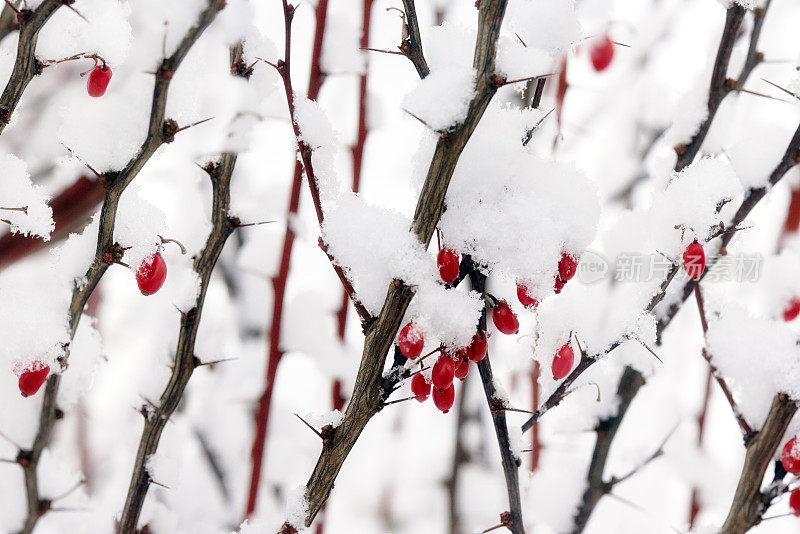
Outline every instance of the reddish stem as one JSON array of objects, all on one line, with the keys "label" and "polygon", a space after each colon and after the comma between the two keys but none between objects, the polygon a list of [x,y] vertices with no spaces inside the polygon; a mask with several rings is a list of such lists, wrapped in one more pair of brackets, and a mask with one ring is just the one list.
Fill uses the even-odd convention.
[{"label": "reddish stem", "polygon": [[[291,257],[295,236],[291,228],[291,219],[298,211],[303,172],[303,165],[298,160],[295,165],[280,263],[278,274],[272,278],[272,282],[274,294],[269,337],[268,359],[264,391],[259,399],[255,419],[255,434],[251,451],[251,473],[245,517],[252,516],[256,506],[262,473],[262,467],[266,446],[266,440],[274,382],[278,366],[283,354],[280,347],[282,320],[285,292],[291,264]],[[315,32],[311,63],[311,73],[308,89],[308,99],[315,100],[318,96],[323,80],[320,63],[327,11],[327,0],[319,0],[315,12]],[[291,17],[286,17],[285,56],[283,67],[279,70],[284,82],[290,114],[293,123],[295,135],[299,138],[300,134],[299,127],[294,120],[294,97],[290,79],[291,33]],[[322,213],[318,193],[310,164],[310,150],[299,142],[299,150],[304,161],[317,215],[321,223]],[[289,9],[284,2],[284,10]]]},{"label": "reddish stem", "polygon": [[[539,437],[538,421],[532,425],[531,459],[530,470],[533,473],[538,467],[541,447]],[[534,361],[531,373],[532,397],[532,406],[531,411],[535,413],[539,407],[539,385],[538,381],[540,374],[540,366],[538,361]]]},{"label": "reddish stem", "polygon": [[40,238],[8,233],[0,237],[0,270],[44,248],[49,244],[67,236],[71,232],[77,231],[83,221],[87,220],[96,209],[104,197],[104,190],[99,180],[83,176],[50,200],[49,204],[53,211],[53,220],[56,226],[51,236],[51,241],[45,241]]},{"label": "reddish stem", "polygon": [[[707,415],[712,387],[713,375],[713,371],[709,369],[706,380],[703,405],[697,419],[698,427],[698,433],[697,442],[698,448],[702,447],[705,423]],[[700,510],[699,491],[695,486],[692,490],[690,510],[689,527],[690,531],[693,528],[696,518]]]}]

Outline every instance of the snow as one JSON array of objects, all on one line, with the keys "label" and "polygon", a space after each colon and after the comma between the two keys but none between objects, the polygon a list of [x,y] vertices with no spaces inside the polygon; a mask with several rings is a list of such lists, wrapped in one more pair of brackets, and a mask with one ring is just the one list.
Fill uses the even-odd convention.
[{"label": "snow", "polygon": [[[50,234],[54,228],[52,217],[52,210],[47,203],[49,198],[41,187],[33,184],[25,162],[11,153],[0,157],[0,174],[3,178],[0,182],[0,217],[10,223],[11,231],[25,235],[41,236],[46,242],[50,238]],[[26,208],[22,211],[3,208]]]},{"label": "snow", "polygon": [[305,497],[305,486],[298,486],[290,491],[287,498],[286,509],[286,522],[300,531],[305,530],[305,521],[308,511],[309,504]]},{"label": "snow", "polygon": [[437,132],[444,131],[465,119],[469,108],[469,104],[474,94],[475,70],[453,66],[430,71],[429,75],[403,100],[403,108],[414,117],[420,120],[428,127]]},{"label": "snow", "polygon": [[[768,413],[772,399],[778,393],[785,393],[794,399],[800,399],[800,365],[796,357],[796,332],[784,324],[765,318],[754,316],[740,305],[727,303],[712,314],[708,334],[708,349],[714,363],[722,374],[729,382],[738,405],[746,419],[753,428],[760,428]],[[713,318],[718,313],[720,318]]]},{"label": "snow", "polygon": [[553,57],[557,57],[561,52],[567,50],[581,39],[582,35],[581,27],[576,13],[574,0],[561,1],[557,0],[518,0],[509,3],[508,11],[505,18],[505,22],[510,31],[518,33],[527,46],[531,48],[537,48],[547,52]]}]

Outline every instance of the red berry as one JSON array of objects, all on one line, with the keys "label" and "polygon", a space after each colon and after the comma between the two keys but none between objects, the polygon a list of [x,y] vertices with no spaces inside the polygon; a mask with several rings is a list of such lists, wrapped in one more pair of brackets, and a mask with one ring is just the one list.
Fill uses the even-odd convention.
[{"label": "red berry", "polygon": [[699,279],[702,275],[704,271],[706,261],[703,247],[696,240],[694,242],[688,245],[683,254],[683,266],[690,278]]},{"label": "red berry", "polygon": [[469,370],[469,360],[462,358],[456,365],[454,373],[455,378],[463,381],[467,377]]},{"label": "red berry", "polygon": [[416,358],[421,354],[424,347],[424,337],[421,331],[413,322],[410,322],[401,329],[398,339],[398,345],[401,352],[404,356],[410,359]]},{"label": "red berry", "polygon": [[790,494],[789,504],[790,508],[794,514],[796,516],[800,517],[800,489],[794,489]]},{"label": "red berry", "polygon": [[87,83],[88,94],[93,97],[100,97],[104,95],[109,84],[112,74],[111,68],[106,65],[98,65],[90,72]]},{"label": "red berry", "polygon": [[434,389],[432,393],[434,403],[437,408],[444,413],[447,413],[453,406],[455,395],[454,385],[452,383],[445,389]]},{"label": "red berry", "polygon": [[437,262],[438,268],[441,278],[445,283],[449,283],[453,281],[458,277],[460,258],[459,254],[451,249],[445,248],[438,251]]},{"label": "red berry", "polygon": [[411,386],[412,395],[416,396],[419,402],[423,402],[427,399],[431,392],[431,383],[425,379],[422,373],[418,372],[412,379]]},{"label": "red berry", "polygon": [[798,438],[794,437],[787,442],[784,447],[781,454],[781,461],[784,468],[787,472],[794,474],[800,473],[800,444],[796,443]]},{"label": "red berry", "polygon": [[500,300],[493,309],[492,314],[493,321],[498,330],[503,333],[508,335],[515,334],[519,331],[519,322],[516,315],[506,301]]},{"label": "red berry", "polygon": [[47,378],[50,370],[49,366],[45,365],[40,362],[33,362],[28,368],[24,369],[20,375],[18,384],[21,394],[25,397],[31,396],[37,393],[40,388]]},{"label": "red berry", "polygon": [[558,351],[555,356],[552,363],[551,369],[555,380],[560,380],[568,375],[572,367],[574,360],[574,353],[572,348],[569,343],[565,343]]},{"label": "red berry", "polygon": [[788,322],[794,320],[800,313],[800,298],[796,297],[793,297],[786,306],[783,311],[783,316],[784,320]]},{"label": "red berry", "polygon": [[431,374],[432,382],[436,389],[441,390],[445,389],[449,386],[451,386],[454,378],[455,368],[455,361],[448,355],[442,354],[433,366]]},{"label": "red berry", "polygon": [[523,306],[527,307],[531,307],[535,308],[539,302],[538,300],[530,296],[528,288],[524,285],[519,282],[518,281],[516,285],[517,291],[517,295],[518,299]]},{"label": "red berry", "polygon": [[478,331],[473,337],[470,346],[467,348],[466,355],[468,359],[476,363],[481,361],[486,356],[488,344],[486,336],[483,331]]},{"label": "red berry", "polygon": [[574,277],[577,269],[578,261],[575,257],[566,253],[563,253],[558,264],[558,278],[565,283]]},{"label": "red berry", "polygon": [[590,56],[594,69],[599,72],[607,68],[613,59],[614,51],[614,42],[606,35],[601,38],[593,40],[590,51]]},{"label": "red berry", "polygon": [[555,280],[554,286],[554,290],[556,294],[560,293],[566,283],[567,282],[563,281],[557,276]]},{"label": "red berry", "polygon": [[143,260],[136,272],[136,278],[138,286],[142,294],[146,296],[157,292],[164,284],[167,274],[167,267],[165,261],[159,253],[148,255],[144,260]]}]

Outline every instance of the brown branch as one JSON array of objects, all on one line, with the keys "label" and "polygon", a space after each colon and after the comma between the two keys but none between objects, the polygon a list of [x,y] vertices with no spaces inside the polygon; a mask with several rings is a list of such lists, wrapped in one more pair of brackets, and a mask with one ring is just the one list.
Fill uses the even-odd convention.
[{"label": "brown branch", "polygon": [[[259,398],[255,415],[255,429],[251,453],[251,469],[245,513],[245,517],[251,516],[255,510],[259,493],[273,391],[275,378],[283,353],[281,349],[282,323],[286,289],[291,267],[291,259],[295,237],[292,227],[292,217],[298,213],[302,183],[303,171],[306,159],[302,165],[298,160],[295,164],[278,273],[271,278],[273,297],[268,340],[267,365],[264,390]],[[313,193],[316,182],[310,162],[310,148],[301,143],[298,126],[294,116],[294,95],[291,85],[291,17],[288,10],[288,4],[284,3],[286,29],[285,56],[281,75],[285,85],[287,100],[300,154],[306,154],[308,163],[306,174]],[[308,90],[308,98],[313,100],[317,98],[323,82],[320,66],[328,3],[327,0],[320,0],[315,9],[315,30]],[[318,198],[314,196],[314,202],[319,218],[322,214]],[[336,272],[344,277],[344,273],[339,268]]]},{"label": "brown branch", "polygon": [[[542,405],[522,426],[523,432],[531,428],[545,413],[559,404],[572,391],[571,387],[583,372],[604,356],[608,354],[630,338],[624,334],[598,354],[593,355],[581,354],[581,359],[573,371],[567,376]],[[678,264],[673,264],[665,279],[658,290],[642,313],[650,313],[663,298],[669,285],[679,270]]]},{"label": "brown branch", "polygon": [[148,458],[156,453],[164,427],[181,400],[185,389],[198,363],[194,353],[195,341],[202,314],[205,296],[213,269],[228,237],[235,228],[228,216],[230,201],[230,181],[237,158],[236,154],[228,153],[222,155],[219,163],[209,165],[208,171],[212,184],[212,228],[207,238],[205,246],[194,261],[193,269],[200,278],[200,288],[193,307],[189,311],[182,313],[177,346],[170,379],[160,398],[156,408],[152,410],[144,410],[145,422],[136,457],[130,484],[119,527],[121,533],[134,533],[149,486],[153,481],[146,467]]},{"label": "brown branch", "polygon": [[17,20],[17,9],[14,7],[21,2],[18,0],[13,5],[5,4],[0,12],[0,42],[8,35],[19,28],[19,23]]},{"label": "brown branch", "polygon": [[[510,443],[505,411],[504,409],[496,409],[501,402],[498,397],[493,376],[489,355],[488,354],[477,364],[495,430],[501,456],[501,460],[509,502],[509,510],[507,518],[504,524],[512,534],[524,534],[524,528],[519,483],[519,470],[520,460],[513,455]],[[479,293],[484,293],[486,289],[486,276],[472,266],[469,275],[473,290]],[[479,320],[478,328],[481,332],[486,330],[486,307],[484,307]],[[464,260],[472,264],[471,258]]]},{"label": "brown branch", "polygon": [[687,145],[681,145],[677,150],[679,156],[674,170],[679,171],[692,163],[709,131],[715,115],[724,97],[736,87],[736,82],[728,83],[726,76],[733,48],[747,9],[735,2],[727,10],[725,24],[712,71],[707,107],[707,116]]},{"label": "brown branch", "polygon": [[[743,416],[724,377],[720,374],[717,368],[712,362],[712,358],[706,347],[703,347],[702,352],[703,357],[709,365],[709,369],[724,395],[730,406],[744,437],[745,444],[751,439],[754,433],[752,429]],[[695,288],[695,294],[701,321],[704,337],[708,334],[708,325],[704,302],[700,285],[696,283]]]},{"label": "brown branch", "polygon": [[[413,296],[413,290],[397,279],[389,285],[386,299],[380,314],[373,323],[367,326],[363,353],[352,396],[343,420],[330,443],[324,447],[312,474],[306,485],[305,498],[308,504],[305,525],[309,526],[331,491],[335,479],[344,461],[369,420],[380,410],[386,395],[401,378],[399,372],[391,372],[385,381],[382,374],[386,359],[406,310]],[[412,229],[423,246],[429,244],[444,207],[444,199],[458,159],[496,90],[490,79],[493,74],[496,45],[506,6],[506,0],[484,0],[480,3],[477,37],[473,65],[477,72],[475,93],[470,103],[465,119],[439,138],[417,205],[412,225]],[[283,530],[287,531],[291,526],[285,525]]]},{"label": "brown branch", "polygon": [[742,87],[756,66],[764,61],[763,53],[758,51],[758,44],[764,21],[767,12],[772,0],[767,0],[763,7],[758,7],[753,10],[753,25],[751,31],[749,44],[745,62],[737,79],[737,86]]},{"label": "brown branch", "polygon": [[[113,235],[118,204],[122,193],[157,149],[168,140],[169,134],[166,127],[171,122],[164,119],[168,90],[172,75],[195,42],[214,18],[222,5],[219,0],[209,0],[209,6],[202,12],[197,25],[189,29],[173,54],[163,60],[155,81],[148,133],[138,152],[120,172],[104,174],[105,198],[101,212],[95,258],[84,276],[85,282],[74,289],[69,309],[69,330],[70,340],[74,337],[86,303],[109,265],[104,258],[108,252],[119,252],[119,245],[115,246]],[[64,414],[57,407],[57,399],[61,378],[61,373],[53,373],[48,379],[43,398],[36,436],[30,449],[20,451],[20,456],[25,458],[24,469],[28,510],[28,514],[22,533],[30,534],[41,515],[37,470],[42,451],[49,442],[55,422]],[[69,345],[60,359],[62,366],[66,366],[69,356]]]},{"label": "brown branch", "polygon": [[[752,210],[771,188],[779,182],[791,168],[797,165],[800,154],[800,126],[798,126],[781,160],[771,173],[768,182],[768,186],[748,189],[742,203],[727,226],[729,228],[738,228]],[[688,280],[684,285],[681,292],[681,297],[667,309],[659,319],[657,325],[657,335],[659,339],[665,330],[686,300],[692,293],[696,284],[703,279],[719,258],[711,255],[708,259],[707,267],[700,280]],[[722,255],[736,232],[722,233],[720,250]]]},{"label": "brown branch", "polygon": [[787,428],[797,409],[797,404],[784,393],[774,396],[771,407],[763,426],[746,446],[747,450],[738,485],[726,520],[720,531],[724,534],[742,534],[760,522],[768,504],[767,495],[763,494],[760,489],[765,472],[772,459],[777,448],[782,440]]},{"label": "brown branch", "polygon": [[[19,23],[20,31],[16,57],[12,73],[0,97],[0,133],[2,133],[21,98],[24,91],[32,79],[42,71],[43,65],[35,58],[35,51],[39,32],[52,15],[62,6],[67,4],[67,0],[44,0],[35,10],[23,9],[15,14]],[[3,12],[10,6],[6,5]]]},{"label": "brown branch", "polygon": [[463,430],[470,416],[467,410],[467,401],[470,381],[469,376],[462,383],[456,413],[455,441],[452,462],[449,476],[445,482],[448,494],[448,517],[449,523],[448,530],[450,534],[462,534],[463,531],[459,506],[459,483],[462,466],[469,461],[470,456],[464,445]]},{"label": "brown branch", "polygon": [[617,393],[619,403],[616,415],[602,419],[595,428],[597,438],[587,476],[587,487],[584,493],[573,522],[572,532],[576,534],[584,530],[594,509],[602,497],[608,494],[616,483],[613,479],[609,482],[603,478],[604,472],[611,446],[626,413],[633,399],[645,382],[644,377],[631,367],[627,366],[624,371],[618,386]]},{"label": "brown branch", "polygon": [[403,4],[405,13],[405,21],[404,19],[406,37],[401,45],[401,52],[410,59],[418,73],[419,77],[424,79],[430,72],[429,68],[423,54],[419,25],[416,13],[414,0],[403,0]]}]

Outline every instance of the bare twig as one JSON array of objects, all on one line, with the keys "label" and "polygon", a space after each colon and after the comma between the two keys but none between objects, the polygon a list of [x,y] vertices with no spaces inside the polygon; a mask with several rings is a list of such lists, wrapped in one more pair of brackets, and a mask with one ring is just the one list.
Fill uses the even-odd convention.
[{"label": "bare twig", "polygon": [[[759,201],[766,195],[770,188],[777,184],[786,174],[789,170],[797,164],[800,157],[800,126],[798,126],[781,160],[771,173],[768,182],[767,186],[749,189],[746,193],[742,203],[727,226],[731,228],[739,227]],[[686,299],[693,293],[695,285],[706,275],[716,262],[719,257],[709,256],[707,267],[699,281],[691,279],[686,282],[681,290],[679,299],[666,309],[660,317],[657,324],[657,334],[659,338],[677,313]],[[729,232],[721,235],[720,250],[725,250],[735,233]]]},{"label": "bare twig", "polygon": [[[718,384],[730,406],[744,437],[745,443],[747,443],[754,433],[752,429],[745,419],[734,399],[731,391],[724,377],[719,373],[717,367],[712,363],[712,359],[707,347],[703,347],[702,354],[709,366],[710,371]],[[704,336],[708,334],[708,325],[704,302],[700,285],[696,283],[695,288],[695,294],[701,321]]]},{"label": "bare twig", "polygon": [[[189,30],[171,56],[163,60],[155,81],[148,133],[140,149],[121,171],[104,174],[105,198],[101,212],[95,256],[91,265],[84,276],[85,282],[74,289],[69,309],[69,337],[74,337],[88,298],[109,266],[108,256],[114,257],[122,252],[113,239],[116,214],[121,195],[156,150],[168,140],[167,125],[174,122],[165,118],[167,95],[172,74],[178,67],[194,43],[213,20],[220,7],[219,0],[209,0],[209,5],[201,14],[198,23]],[[48,379],[44,394],[36,436],[30,449],[19,452],[25,458],[24,467],[28,509],[28,515],[23,530],[23,534],[30,534],[41,515],[37,470],[40,457],[44,448],[49,442],[52,430],[59,415],[64,415],[57,407],[57,399],[61,378],[61,373],[53,373]],[[61,361],[65,366],[69,357],[69,347],[66,345]]]},{"label": "bare twig", "polygon": [[719,106],[726,95],[736,87],[736,81],[728,82],[726,75],[732,52],[737,36],[747,10],[737,3],[732,3],[726,13],[726,20],[712,72],[707,107],[708,112],[706,118],[700,125],[697,132],[693,136],[689,143],[676,148],[678,158],[675,168],[679,172],[693,161],[707,135]]},{"label": "bare twig", "polygon": [[600,499],[612,490],[614,483],[603,478],[605,468],[612,443],[622,422],[624,416],[634,397],[645,382],[644,378],[639,372],[628,366],[624,371],[617,389],[619,403],[616,415],[601,420],[595,428],[597,438],[587,476],[587,486],[575,516],[573,524],[572,533],[582,533],[590,517]]},{"label": "bare twig", "polygon": [[[20,29],[17,53],[11,76],[0,97],[0,134],[4,130],[25,89],[32,79],[42,71],[42,64],[35,58],[35,51],[39,32],[52,15],[62,6],[67,3],[63,0],[45,0],[34,10],[22,9],[16,14]],[[9,8],[8,4],[4,9]]]},{"label": "bare twig", "polygon": [[[494,426],[500,452],[509,503],[509,516],[504,524],[512,534],[524,534],[524,528],[519,483],[519,470],[520,460],[513,455],[509,438],[505,409],[494,409],[498,402],[498,397],[493,376],[489,355],[487,354],[478,364],[478,368]],[[473,267],[469,275],[473,290],[479,293],[485,292],[486,276]],[[484,307],[479,320],[478,329],[482,331],[486,329],[486,307]]]},{"label": "bare twig", "polygon": [[403,0],[404,11],[405,11],[406,38],[401,44],[401,52],[407,56],[412,62],[420,77],[424,78],[429,74],[430,70],[424,57],[420,34],[419,26],[416,13],[414,0]]},{"label": "bare twig", "polygon": [[[354,391],[342,422],[328,445],[324,446],[316,466],[306,485],[305,498],[308,504],[305,525],[309,526],[329,494],[339,470],[367,423],[381,408],[386,395],[401,378],[401,373],[391,371],[385,380],[382,374],[386,359],[407,308],[413,296],[413,290],[398,279],[389,284],[386,299],[379,316],[366,327],[366,336],[360,368],[356,377]],[[473,65],[477,73],[475,92],[464,121],[456,125],[445,135],[440,136],[418,201],[411,229],[423,245],[429,244],[444,207],[444,199],[458,159],[496,90],[490,79],[494,72],[494,61],[497,41],[506,6],[506,0],[484,0],[480,3],[477,37]],[[289,530],[290,526],[285,525],[283,531]]]},{"label": "bare twig", "polygon": [[[583,373],[603,356],[609,353],[629,339],[626,333],[623,335],[600,353],[589,356],[582,356],[577,366],[573,370],[559,385],[550,396],[542,405],[522,426],[523,431],[530,429],[532,425],[538,421],[542,415],[559,404],[569,393],[573,384]],[[677,273],[679,267],[675,263],[670,269],[660,287],[647,306],[643,311],[645,313],[651,312],[655,307],[663,298],[669,285]]]}]

